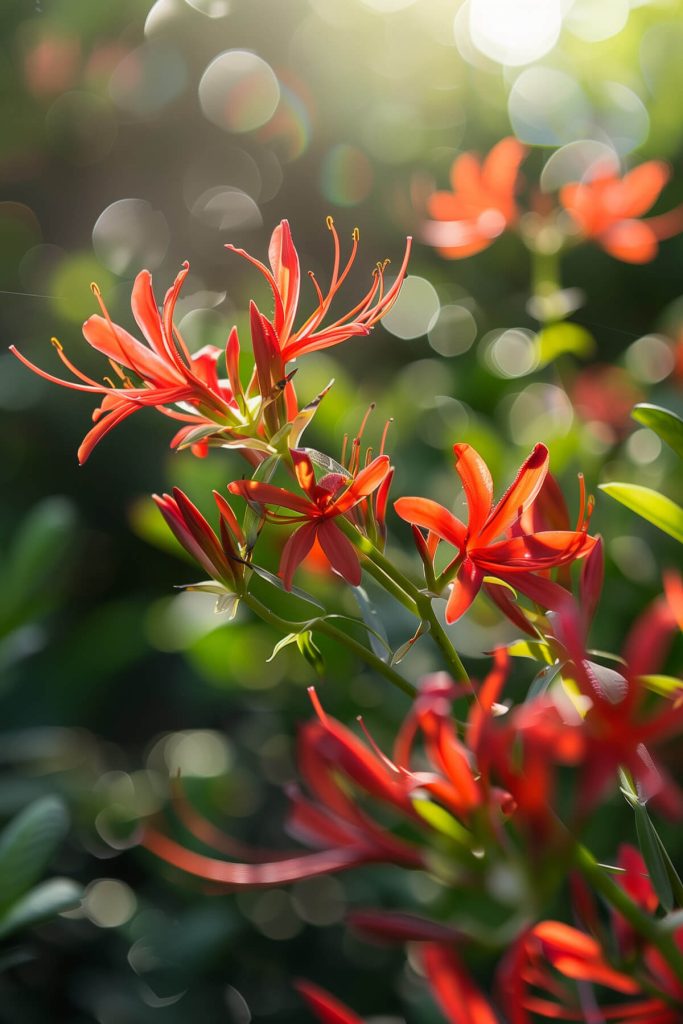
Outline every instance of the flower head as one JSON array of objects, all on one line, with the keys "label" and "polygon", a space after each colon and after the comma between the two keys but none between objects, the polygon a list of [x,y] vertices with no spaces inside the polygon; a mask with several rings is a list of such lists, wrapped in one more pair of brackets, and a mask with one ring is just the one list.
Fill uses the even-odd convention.
[{"label": "flower head", "polygon": [[[317,541],[332,567],[352,585],[359,585],[361,578],[361,568],[356,550],[334,520],[348,513],[381,485],[390,470],[388,456],[378,456],[352,477],[333,472],[317,480],[311,458],[306,451],[293,449],[291,453],[297,480],[304,494],[299,495],[277,486],[252,480],[233,481],[228,488],[233,494],[240,495],[265,518],[277,523],[294,523],[299,524],[285,544],[280,563],[280,574],[287,588],[291,587],[295,571]],[[281,508],[290,510],[289,515],[275,510]]]},{"label": "flower head", "polygon": [[277,351],[273,351],[273,358],[283,367],[290,361],[304,354],[335,345],[353,336],[366,335],[396,301],[405,276],[412,240],[408,237],[402,263],[393,284],[387,290],[384,278],[387,262],[378,264],[373,273],[373,281],[369,290],[353,308],[330,324],[323,325],[335,297],[346,279],[355,260],[359,238],[358,230],[354,230],[351,254],[343,266],[341,260],[341,246],[332,218],[328,216],[327,225],[332,235],[334,246],[334,257],[332,273],[326,294],[320,287],[313,273],[308,272],[318,300],[317,307],[297,329],[295,323],[299,304],[301,277],[300,262],[292,237],[288,221],[283,220],[273,232],[269,248],[269,267],[243,250],[231,245],[225,246],[256,266],[267,280],[273,295],[275,309],[272,321],[268,321],[273,331]]},{"label": "flower head", "polygon": [[[493,506],[493,483],[487,465],[469,444],[455,444],[456,465],[467,499],[469,517],[467,526],[447,509],[430,499],[415,497],[399,498],[394,507],[400,517],[415,526],[426,529],[434,536],[453,545],[458,553],[454,561],[457,571],[446,607],[446,620],[453,623],[466,612],[487,577],[503,581],[548,608],[558,607],[568,595],[563,588],[539,574],[555,567],[564,565],[589,553],[596,541],[587,534],[587,522],[580,522],[577,530],[547,530],[529,533],[516,531],[517,524],[537,498],[547,476],[549,459],[547,447],[539,443],[524,462],[511,486],[497,504]],[[505,540],[496,539],[508,534]]]},{"label": "flower head", "polygon": [[106,377],[104,383],[98,383],[76,368],[67,357],[61,345],[54,341],[59,357],[76,380],[62,380],[36,366],[12,346],[11,351],[38,375],[69,388],[103,396],[101,404],[93,413],[94,426],[87,434],[78,451],[79,463],[85,462],[95,446],[112,428],[142,407],[152,406],[170,417],[188,424],[190,430],[218,422],[225,427],[234,427],[238,421],[236,405],[230,383],[218,379],[217,362],[222,350],[208,345],[195,354],[190,354],[173,321],[174,308],[190,265],[185,264],[166,296],[160,313],[154,294],[150,272],[143,270],[136,276],[131,299],[132,312],[146,342],[141,342],[111,320],[97,287],[92,286],[103,314],[91,316],[83,326],[83,334],[91,347],[106,356],[121,384],[115,385]]},{"label": "flower head", "polygon": [[662,161],[647,161],[621,177],[609,166],[600,168],[590,180],[565,185],[560,191],[560,201],[573,219],[583,237],[593,239],[612,256],[625,262],[636,263],[650,262],[656,256],[659,241],[679,233],[683,228],[683,206],[648,220],[640,219],[655,203],[669,178],[669,168]]},{"label": "flower head", "polygon": [[432,219],[424,226],[424,238],[444,257],[454,259],[467,257],[485,249],[509,226],[516,222],[518,214],[515,196],[519,166],[527,150],[515,138],[509,137],[500,141],[490,152],[482,164],[473,153],[462,153],[454,162],[451,169],[452,192],[440,191],[433,194],[428,200],[428,212]]}]

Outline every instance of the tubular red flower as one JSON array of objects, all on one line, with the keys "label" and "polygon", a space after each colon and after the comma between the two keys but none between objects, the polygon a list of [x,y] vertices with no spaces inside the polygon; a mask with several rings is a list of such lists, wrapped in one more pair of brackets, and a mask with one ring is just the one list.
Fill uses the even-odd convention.
[{"label": "tubular red flower", "polygon": [[[587,535],[587,522],[583,522],[578,530],[547,530],[535,533],[521,532],[520,523],[525,513],[531,509],[542,488],[548,469],[548,449],[539,442],[524,462],[510,488],[494,507],[491,475],[484,461],[469,444],[455,444],[456,469],[460,477],[468,504],[469,518],[467,526],[448,510],[432,500],[419,497],[399,498],[394,505],[397,514],[412,525],[426,529],[432,534],[458,548],[460,563],[446,607],[446,620],[453,623],[466,612],[488,575],[504,581],[547,608],[558,609],[569,596],[563,588],[538,574],[568,563],[589,553],[595,544],[595,539]],[[515,535],[499,542],[495,538],[514,531]]]},{"label": "tubular red flower", "polygon": [[354,229],[352,251],[345,265],[341,266],[340,243],[332,218],[328,216],[327,225],[332,235],[334,247],[334,264],[327,293],[323,294],[313,274],[308,273],[318,297],[318,306],[298,329],[293,328],[298,309],[301,277],[299,258],[292,237],[288,221],[283,220],[273,233],[269,248],[269,267],[245,251],[230,244],[226,247],[255,265],[266,279],[272,291],[275,309],[272,325],[279,346],[278,357],[282,365],[302,355],[338,344],[353,336],[367,335],[375,324],[387,313],[397,298],[405,276],[412,242],[408,237],[402,263],[391,286],[385,290],[384,276],[387,263],[378,264],[373,274],[373,285],[357,305],[333,323],[323,326],[333,301],[348,275],[356,256],[359,237],[358,230]]}]

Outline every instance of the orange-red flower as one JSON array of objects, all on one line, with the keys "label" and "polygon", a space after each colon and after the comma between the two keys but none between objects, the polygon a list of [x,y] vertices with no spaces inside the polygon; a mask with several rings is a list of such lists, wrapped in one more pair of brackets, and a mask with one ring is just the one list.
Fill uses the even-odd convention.
[{"label": "orange-red flower", "polygon": [[318,300],[318,306],[297,329],[294,325],[299,305],[301,277],[300,263],[287,220],[283,220],[272,234],[269,249],[269,267],[245,251],[232,245],[225,247],[242,256],[258,268],[268,282],[273,295],[275,310],[271,323],[277,344],[277,352],[273,354],[284,368],[286,363],[304,354],[335,345],[353,336],[369,334],[371,329],[391,307],[397,298],[405,275],[413,239],[407,239],[403,260],[393,284],[385,290],[384,273],[388,262],[378,264],[373,274],[373,283],[361,301],[345,314],[328,325],[323,324],[334,299],[348,275],[357,253],[359,233],[354,229],[351,254],[342,268],[341,262],[340,241],[331,216],[326,222],[334,241],[334,260],[330,282],[326,294],[322,291],[314,275],[309,272]]},{"label": "orange-red flower", "polygon": [[526,152],[525,148],[514,137],[507,137],[495,145],[482,164],[473,153],[463,153],[454,162],[451,169],[452,191],[438,191],[428,199],[428,212],[432,220],[425,225],[423,233],[426,242],[435,247],[442,256],[453,259],[468,257],[486,248],[508,227],[516,222],[518,213],[515,196],[519,166]]},{"label": "orange-red flower", "polygon": [[504,581],[547,608],[558,608],[568,596],[563,587],[538,574],[568,563],[589,553],[596,541],[587,534],[587,522],[581,522],[577,530],[551,530],[529,533],[518,533],[503,540],[496,540],[514,529],[526,510],[530,509],[538,495],[548,472],[549,457],[547,448],[539,442],[522,465],[515,480],[497,505],[493,506],[493,485],[488,466],[469,444],[455,444],[456,469],[461,479],[468,505],[469,517],[467,526],[447,509],[433,500],[420,497],[399,498],[395,503],[396,513],[406,521],[453,545],[458,551],[457,572],[446,607],[446,620],[453,623],[465,613],[488,576]]},{"label": "orange-red flower", "polygon": [[[287,589],[291,588],[294,572],[317,541],[332,567],[352,585],[359,585],[361,578],[361,569],[357,551],[335,522],[336,517],[345,515],[380,486],[391,469],[388,456],[378,456],[352,478],[336,473],[328,473],[317,482],[311,458],[305,451],[293,449],[291,453],[298,482],[305,495],[294,494],[280,487],[254,480],[241,480],[230,483],[228,488],[232,493],[240,495],[265,518],[277,523],[301,523],[288,539],[283,550],[280,565],[280,575]],[[290,509],[295,515],[286,515],[267,507]]]},{"label": "orange-red flower", "polygon": [[[152,288],[151,275],[145,269],[138,274],[133,287],[131,302],[133,314],[146,343],[140,341],[111,321],[97,288],[93,288],[104,314],[91,316],[82,327],[87,343],[108,358],[115,374],[121,382],[117,387],[106,377],[104,383],[98,383],[76,368],[67,357],[59,343],[55,343],[60,359],[77,380],[62,380],[36,366],[11,345],[11,351],[38,375],[69,388],[104,396],[100,406],[93,413],[94,426],[85,437],[78,451],[79,463],[85,461],[101,438],[128,416],[145,406],[154,406],[167,415],[191,425],[190,429],[214,422],[230,427],[237,423],[237,408],[230,383],[218,379],[216,364],[222,350],[214,346],[206,346],[194,355],[190,354],[173,321],[175,304],[190,266],[186,263],[166,295],[160,314]],[[183,411],[175,406],[183,402]]]},{"label": "orange-red flower", "polygon": [[670,172],[666,164],[660,161],[647,161],[621,177],[609,167],[604,168],[589,180],[565,185],[560,191],[560,201],[576,223],[582,235],[595,240],[611,255],[623,261],[637,264],[651,261],[657,254],[659,241],[683,231],[683,207],[678,207],[662,215],[645,220],[640,219],[655,203],[669,178]]}]

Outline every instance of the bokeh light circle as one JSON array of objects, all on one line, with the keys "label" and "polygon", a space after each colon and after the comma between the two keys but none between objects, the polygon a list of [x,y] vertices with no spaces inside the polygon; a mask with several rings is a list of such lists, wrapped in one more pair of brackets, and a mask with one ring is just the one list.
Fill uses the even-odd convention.
[{"label": "bokeh light circle", "polygon": [[230,230],[257,229],[262,226],[263,222],[260,210],[254,199],[241,189],[223,186],[218,186],[207,190],[198,197],[192,207],[192,214],[202,223],[219,231]]},{"label": "bokeh light circle", "polygon": [[524,376],[534,370],[538,363],[538,356],[536,336],[532,331],[522,328],[513,328],[509,329],[492,331],[481,340],[485,363],[495,375],[508,380]]},{"label": "bokeh light circle", "polygon": [[119,276],[129,276],[141,268],[154,269],[161,264],[167,252],[170,239],[170,231],[166,218],[147,201],[128,197],[112,203],[100,214],[93,228],[92,238],[95,254],[102,264]]},{"label": "bokeh light circle", "polygon": [[470,36],[475,47],[486,56],[502,64],[513,66],[525,65],[546,55],[555,45],[559,37],[562,25],[561,0],[470,0],[469,15]]},{"label": "bokeh light circle", "polygon": [[426,335],[435,323],[440,311],[440,303],[437,292],[431,283],[424,278],[412,275],[406,278],[395,304],[382,319],[382,324],[391,334],[404,340],[409,340]]},{"label": "bokeh light circle", "polygon": [[541,188],[547,192],[555,191],[567,183],[589,181],[593,178],[608,173],[618,174],[620,170],[620,161],[615,149],[606,143],[590,139],[581,139],[569,143],[552,153],[543,168],[540,179]]},{"label": "bokeh light circle", "polygon": [[546,146],[558,146],[589,135],[592,122],[592,109],[578,81],[566,72],[549,67],[537,66],[525,70],[519,74],[512,87],[508,99],[508,113],[516,136],[525,143]]},{"label": "bokeh light circle", "polygon": [[338,144],[333,147],[324,158],[321,170],[321,191],[326,198],[340,206],[354,206],[361,202],[368,196],[373,184],[373,172],[371,163],[362,151],[356,147],[346,144]]},{"label": "bokeh light circle", "polygon": [[571,33],[587,42],[598,42],[614,36],[624,28],[628,20],[630,9],[629,0],[602,0],[598,3],[593,0],[575,0],[565,15],[564,23]]},{"label": "bokeh light circle", "polygon": [[675,366],[676,361],[674,351],[667,339],[659,335],[646,335],[633,342],[625,352],[625,364],[630,373],[638,380],[647,384],[659,383],[671,374]]},{"label": "bokeh light circle", "polygon": [[477,324],[472,312],[463,305],[457,304],[450,304],[442,307],[435,322],[429,330],[428,335],[429,345],[439,354],[446,357],[451,357],[459,355],[469,350],[477,336]]},{"label": "bokeh light circle", "polygon": [[230,13],[231,7],[229,0],[184,0],[187,5],[211,19],[216,19],[225,17]]},{"label": "bokeh light circle", "polygon": [[245,132],[252,131],[267,123],[276,111],[280,98],[280,88],[277,78],[269,64],[255,53],[245,50],[228,50],[215,57],[206,68],[199,83],[199,101],[205,117],[222,129],[234,132]]},{"label": "bokeh light circle", "polygon": [[109,94],[120,110],[136,118],[152,118],[181,95],[188,84],[188,72],[184,57],[175,47],[154,41],[150,41],[135,49],[123,58],[112,73],[109,84]]}]

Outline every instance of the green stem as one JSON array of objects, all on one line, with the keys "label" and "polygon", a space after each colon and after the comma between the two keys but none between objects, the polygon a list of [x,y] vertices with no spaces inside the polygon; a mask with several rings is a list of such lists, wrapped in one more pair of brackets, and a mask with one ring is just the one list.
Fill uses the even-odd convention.
[{"label": "green stem", "polygon": [[439,621],[434,610],[430,597],[424,594],[419,597],[418,606],[422,618],[429,623],[431,636],[443,655],[450,671],[454,678],[462,681],[471,686],[471,680],[457,652]]},{"label": "green stem", "polygon": [[676,977],[683,977],[683,956],[671,934],[663,930],[657,920],[640,909],[625,892],[597,862],[588,849],[580,843],[575,846],[575,855],[578,868],[599,894],[625,918],[638,934],[659,951],[671,967]]},{"label": "green stem", "polygon": [[243,601],[259,618],[285,633],[294,633],[309,629],[319,632],[342,644],[359,657],[369,666],[382,675],[404,693],[411,697],[416,695],[416,688],[367,647],[323,618],[317,618],[302,622],[293,622],[278,615],[251,594],[247,594],[242,597]]}]

